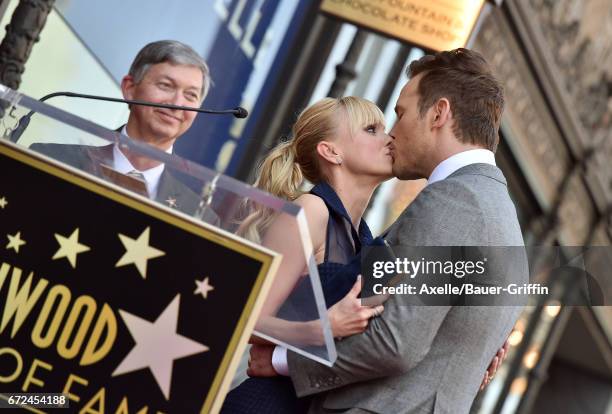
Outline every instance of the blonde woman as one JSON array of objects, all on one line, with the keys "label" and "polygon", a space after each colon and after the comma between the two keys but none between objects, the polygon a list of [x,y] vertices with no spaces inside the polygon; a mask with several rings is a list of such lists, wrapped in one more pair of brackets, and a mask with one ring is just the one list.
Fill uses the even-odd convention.
[{"label": "blonde woman", "polygon": [[[312,105],[301,113],[293,128],[293,139],[277,146],[262,162],[256,186],[278,196],[294,202],[303,208],[306,216],[334,337],[344,337],[363,332],[367,326],[369,319],[383,311],[382,305],[371,307],[362,306],[358,297],[360,286],[355,272],[342,271],[359,252],[362,246],[372,242],[371,232],[362,217],[374,191],[379,184],[392,177],[392,160],[388,146],[391,138],[386,134],[383,114],[373,103],[359,97],[345,97],[340,99],[326,98]],[[287,322],[274,317],[288,297],[299,287],[306,270],[303,262],[296,260],[283,260],[274,285],[265,304],[257,327],[261,331],[272,333],[278,337],[292,335],[291,341],[309,345],[320,344],[322,340],[317,322]],[[266,378],[249,378],[227,395],[222,413],[271,412],[305,412],[309,402],[297,399],[290,379],[283,377]],[[303,256],[301,242],[287,236],[287,229],[293,225],[291,218],[272,214],[269,210],[260,209],[251,213],[241,226],[240,233],[290,258]],[[305,179],[315,185],[308,194],[300,190]]]}]

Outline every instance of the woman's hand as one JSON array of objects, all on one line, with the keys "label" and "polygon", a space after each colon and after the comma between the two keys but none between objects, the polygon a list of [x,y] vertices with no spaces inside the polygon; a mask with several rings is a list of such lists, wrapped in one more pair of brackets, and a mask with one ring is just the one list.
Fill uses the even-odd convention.
[{"label": "woman's hand", "polygon": [[328,314],[334,338],[341,338],[363,332],[367,328],[370,318],[380,315],[384,309],[383,305],[373,306],[375,307],[362,306],[361,300],[358,296],[361,290],[361,276],[358,276],[357,280],[351,289],[345,297],[329,309]]},{"label": "woman's hand", "polygon": [[507,339],[502,347],[498,351],[496,355],[495,355],[485,373],[480,387],[480,391],[486,388],[486,387],[493,379],[497,371],[501,364],[507,356],[508,351],[509,347],[509,340]]}]

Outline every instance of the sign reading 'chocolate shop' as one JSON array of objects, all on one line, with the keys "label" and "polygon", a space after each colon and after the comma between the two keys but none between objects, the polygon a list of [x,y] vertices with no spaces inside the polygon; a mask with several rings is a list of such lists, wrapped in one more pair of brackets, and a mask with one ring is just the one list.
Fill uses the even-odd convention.
[{"label": "sign reading 'chocolate shop'", "polygon": [[320,10],[353,23],[382,33],[395,38],[412,43],[434,50],[448,50],[465,46],[474,25],[484,4],[484,0],[465,0],[461,1],[451,0],[323,0]]}]

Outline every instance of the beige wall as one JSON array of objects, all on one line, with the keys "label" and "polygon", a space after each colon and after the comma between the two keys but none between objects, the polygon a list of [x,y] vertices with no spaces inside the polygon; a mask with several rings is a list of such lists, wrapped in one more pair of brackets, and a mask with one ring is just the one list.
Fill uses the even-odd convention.
[{"label": "beige wall", "polygon": [[[70,91],[98,95],[121,97],[120,88],[110,76],[79,40],[56,11],[52,9],[40,37],[40,41],[34,45],[31,55],[26,65],[19,91],[27,95],[37,99],[51,92],[60,91]],[[112,129],[116,128],[127,120],[128,111],[127,106],[122,104],[59,97],[50,99],[48,103]],[[98,145],[105,142],[88,136],[81,131],[61,124],[42,116],[34,116],[29,127],[18,142],[26,146],[34,142],[90,142]],[[0,22],[0,26],[5,29],[19,0],[11,0],[7,10]],[[17,115],[24,114],[26,109],[22,109]],[[4,36],[5,32],[3,28],[0,36]]]}]

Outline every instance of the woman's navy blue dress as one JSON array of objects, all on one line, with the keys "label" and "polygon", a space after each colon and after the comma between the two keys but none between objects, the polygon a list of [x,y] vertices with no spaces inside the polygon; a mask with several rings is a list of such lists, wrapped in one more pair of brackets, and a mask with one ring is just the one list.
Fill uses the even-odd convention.
[{"label": "woman's navy blue dress", "polygon": [[[324,261],[317,266],[325,299],[328,308],[335,304],[347,294],[355,282],[360,270],[360,261],[357,256],[361,249],[361,245],[369,245],[372,241],[372,235],[365,221],[361,221],[358,234],[353,227],[349,216],[341,201],[333,189],[329,184],[322,182],[313,187],[310,193],[322,198],[329,211],[329,219],[326,232],[325,254]],[[266,378],[256,377],[247,379],[227,394],[221,414],[256,413],[306,413],[310,403],[310,398],[297,398],[291,379],[283,376]],[[300,295],[303,288],[305,295],[310,288],[310,283],[304,283],[297,286],[292,295]],[[282,307],[278,316],[284,316]],[[319,316],[312,315],[313,320]]]}]

